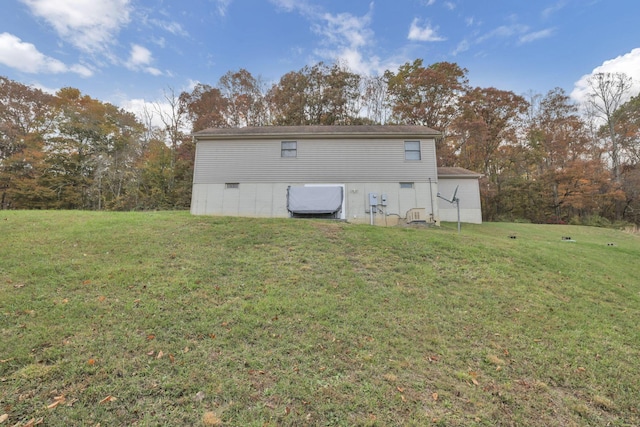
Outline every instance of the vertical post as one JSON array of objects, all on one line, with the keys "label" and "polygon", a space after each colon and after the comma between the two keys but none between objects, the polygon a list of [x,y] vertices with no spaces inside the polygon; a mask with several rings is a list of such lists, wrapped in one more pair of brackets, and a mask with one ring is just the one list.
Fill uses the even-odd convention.
[{"label": "vertical post", "polygon": [[455,200],[457,208],[457,228],[459,234],[461,230],[461,228],[460,212],[459,203],[459,199],[456,198]]}]

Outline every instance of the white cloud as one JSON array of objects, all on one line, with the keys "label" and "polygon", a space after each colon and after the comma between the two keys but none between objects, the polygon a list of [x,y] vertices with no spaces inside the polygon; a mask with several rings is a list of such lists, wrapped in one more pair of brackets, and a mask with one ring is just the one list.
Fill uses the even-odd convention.
[{"label": "white cloud", "polygon": [[151,51],[144,47],[136,44],[132,44],[131,49],[130,57],[128,63],[130,65],[134,67],[140,67],[138,66],[148,65],[152,60],[152,56]]},{"label": "white cloud", "polygon": [[500,26],[481,36],[476,40],[477,43],[481,43],[494,38],[507,38],[512,37],[516,35],[521,35],[525,34],[529,31],[529,27],[525,25],[519,24],[512,24],[510,25],[504,25]]},{"label": "white cloud", "polygon": [[132,113],[142,122],[147,125],[150,124],[155,127],[161,128],[163,124],[160,118],[160,114],[156,110],[159,108],[156,102],[150,102],[143,99],[127,99],[119,102],[119,106],[123,109]]},{"label": "white cloud", "polygon": [[132,44],[129,59],[125,62],[125,66],[132,71],[143,71],[155,76],[162,75],[162,72],[156,68],[149,66],[153,61],[153,57],[151,51],[143,46],[136,44]]},{"label": "white cloud", "polygon": [[545,19],[549,19],[552,15],[561,10],[566,6],[566,1],[562,0],[546,8],[542,11],[542,17]]},{"label": "white cloud", "polygon": [[232,1],[233,0],[214,0],[217,5],[218,12],[221,16],[225,16],[228,8]]},{"label": "white cloud", "polygon": [[[165,125],[163,117],[167,120],[171,117],[173,110],[170,103],[166,98],[155,101],[150,101],[138,98],[122,100],[118,103],[120,107],[126,111],[133,113],[143,124],[151,126],[158,129],[164,129]],[[189,125],[186,120],[180,129],[183,133],[189,133],[191,130]]]},{"label": "white cloud", "polygon": [[90,77],[93,73],[89,68],[81,64],[77,64],[69,66],[54,58],[45,55],[39,51],[33,44],[23,41],[10,33],[0,33],[0,63],[23,72],[32,73],[47,73],[54,74],[72,72],[84,77]]},{"label": "white cloud", "polygon": [[374,3],[370,3],[369,11],[364,16],[357,16],[350,13],[333,14],[324,12],[320,6],[312,4],[307,0],[269,0],[277,7],[287,12],[294,12],[298,13],[310,22],[312,31],[322,37],[319,41],[321,47],[314,50],[314,54],[322,59],[326,59],[343,64],[354,72],[365,75],[381,73],[390,67],[384,65],[379,57],[371,53],[375,44],[375,33],[371,28]]},{"label": "white cloud", "polygon": [[303,15],[307,17],[311,17],[320,13],[318,8],[312,5],[306,0],[269,0],[278,7],[288,12],[298,11]]},{"label": "white cloud", "polygon": [[458,54],[466,51],[470,49],[470,44],[468,40],[465,39],[458,43],[458,44],[456,48],[452,53],[453,56],[459,55]]},{"label": "white cloud", "polygon": [[145,21],[157,27],[174,35],[179,36],[187,36],[188,33],[183,27],[180,23],[174,21],[170,21],[155,19],[149,19]]},{"label": "white cloud", "polygon": [[332,44],[345,45],[356,48],[370,44],[373,35],[373,31],[369,27],[371,19],[369,13],[363,17],[357,17],[347,13],[343,13],[336,15],[325,13],[321,17],[325,25],[321,26],[316,26],[316,31],[324,36],[327,42]]},{"label": "white cloud", "polygon": [[589,98],[590,88],[588,82],[590,77],[598,73],[623,73],[632,78],[632,88],[628,96],[636,96],[640,91],[640,48],[636,48],[628,53],[606,61],[601,65],[595,68],[592,72],[581,77],[574,85],[574,89],[571,93],[571,98],[578,103],[582,104]]},{"label": "white cloud", "polygon": [[422,27],[419,24],[420,22],[418,18],[415,18],[412,22],[409,31],[408,38],[409,40],[418,41],[429,42],[442,41],[447,39],[437,35],[437,26],[434,30],[428,23]]},{"label": "white cloud", "polygon": [[555,33],[554,29],[549,28],[543,30],[527,33],[523,35],[519,38],[519,43],[522,44],[529,43],[538,40],[550,37]]},{"label": "white cloud", "polygon": [[364,74],[369,74],[379,71],[380,63],[378,56],[368,54],[369,49],[374,45],[374,31],[370,28],[373,9],[363,16],[355,16],[349,13],[342,13],[335,15],[328,13],[316,13],[313,8],[305,7],[305,13],[311,13],[310,18],[317,22],[312,26],[313,31],[322,36],[321,45],[326,46],[314,52],[320,56],[344,64],[353,72]]},{"label": "white cloud", "polygon": [[29,7],[32,13],[36,16],[43,19],[50,24],[61,38],[84,52],[91,53],[108,51],[108,47],[113,44],[116,35],[122,26],[126,25],[130,20],[130,0],[20,0]]}]

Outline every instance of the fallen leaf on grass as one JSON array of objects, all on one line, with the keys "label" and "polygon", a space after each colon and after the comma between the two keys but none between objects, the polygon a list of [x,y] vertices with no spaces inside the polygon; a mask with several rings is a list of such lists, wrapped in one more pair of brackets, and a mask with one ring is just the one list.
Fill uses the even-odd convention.
[{"label": "fallen leaf on grass", "polygon": [[0,415],[0,423],[2,423],[8,419],[9,415],[5,413],[5,414]]},{"label": "fallen leaf on grass", "polygon": [[386,373],[388,374],[384,374],[383,377],[384,379],[390,382],[394,382],[397,380],[397,376],[391,373]]},{"label": "fallen leaf on grass", "polygon": [[205,412],[203,416],[203,424],[206,426],[220,426],[222,425],[222,421],[214,412],[208,411],[210,412]]},{"label": "fallen leaf on grass", "polygon": [[173,354],[169,354],[169,356],[168,356],[170,360],[171,363],[174,363],[175,361],[175,356],[174,358]]},{"label": "fallen leaf on grass", "polygon": [[90,365],[95,365],[96,361],[96,360],[92,358],[90,359],[86,362]]},{"label": "fallen leaf on grass", "polygon": [[474,371],[470,371],[469,374],[471,378],[472,383],[477,386],[479,385],[478,381],[477,380],[478,373]]},{"label": "fallen leaf on grass", "polygon": [[109,402],[116,401],[117,399],[117,398],[111,395],[109,395],[103,399],[98,403],[100,404],[104,404]]},{"label": "fallen leaf on grass", "polygon": [[159,351],[156,357],[157,359],[161,359],[164,355],[163,351]]},{"label": "fallen leaf on grass", "polygon": [[106,298],[103,294],[102,296],[99,296],[98,299],[99,302],[103,302],[107,299]]},{"label": "fallen leaf on grass", "polygon": [[437,392],[433,392],[435,393],[432,393],[432,399],[435,401],[437,401],[439,396]]},{"label": "fallen leaf on grass", "polygon": [[8,359],[2,359],[1,358],[0,363],[4,363],[14,360],[14,358],[10,358]]},{"label": "fallen leaf on grass", "polygon": [[155,339],[155,335],[153,334],[149,334],[146,339],[150,341],[151,340]]},{"label": "fallen leaf on grass", "polygon": [[30,420],[23,426],[21,427],[32,427],[36,425],[43,424],[44,419],[42,417],[38,419],[33,418]]},{"label": "fallen leaf on grass", "polygon": [[47,408],[49,409],[53,409],[55,408],[66,401],[66,399],[63,395],[54,397],[54,402],[48,405]]}]

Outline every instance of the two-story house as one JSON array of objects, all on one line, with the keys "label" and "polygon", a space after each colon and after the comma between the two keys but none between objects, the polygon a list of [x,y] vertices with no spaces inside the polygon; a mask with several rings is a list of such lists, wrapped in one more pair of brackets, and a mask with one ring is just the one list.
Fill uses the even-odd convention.
[{"label": "two-story house", "polygon": [[[439,222],[438,179],[435,142],[440,133],[430,128],[419,126],[267,126],[259,127],[207,129],[194,134],[196,152],[191,209],[193,214],[263,217],[316,217],[341,219],[355,222],[382,225],[394,225],[401,221],[419,220],[434,223]],[[478,205],[472,208],[479,213],[479,196]]]}]

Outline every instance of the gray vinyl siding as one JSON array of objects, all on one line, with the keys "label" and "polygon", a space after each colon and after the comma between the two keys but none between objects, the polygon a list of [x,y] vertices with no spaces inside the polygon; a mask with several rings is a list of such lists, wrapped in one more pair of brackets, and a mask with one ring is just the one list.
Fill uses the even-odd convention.
[{"label": "gray vinyl siding", "polygon": [[198,141],[196,149],[196,158],[194,174],[194,184],[216,184],[228,182],[250,183],[296,182],[310,183],[344,182],[399,182],[404,181],[417,182],[437,179],[435,152],[435,143],[433,139],[425,139],[421,141],[421,160],[415,161],[405,160],[404,139],[317,139],[297,140],[297,158],[281,158],[281,139],[265,139],[263,140],[234,140]]}]

